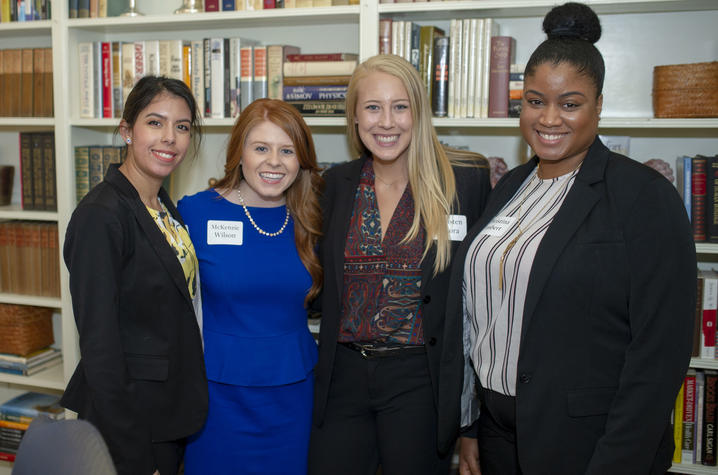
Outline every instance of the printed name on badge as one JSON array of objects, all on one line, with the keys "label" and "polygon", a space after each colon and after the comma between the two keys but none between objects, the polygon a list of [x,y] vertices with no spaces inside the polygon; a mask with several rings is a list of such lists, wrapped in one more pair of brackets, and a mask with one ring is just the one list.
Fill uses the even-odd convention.
[{"label": "printed name on badge", "polygon": [[239,221],[209,220],[207,223],[207,245],[243,245],[243,223]]},{"label": "printed name on badge", "polygon": [[462,241],[467,233],[467,219],[465,215],[449,215],[448,220],[449,238],[453,241]]},{"label": "printed name on badge", "polygon": [[501,236],[505,235],[508,230],[513,226],[517,219],[516,217],[506,216],[496,216],[481,232],[480,234],[494,236]]}]

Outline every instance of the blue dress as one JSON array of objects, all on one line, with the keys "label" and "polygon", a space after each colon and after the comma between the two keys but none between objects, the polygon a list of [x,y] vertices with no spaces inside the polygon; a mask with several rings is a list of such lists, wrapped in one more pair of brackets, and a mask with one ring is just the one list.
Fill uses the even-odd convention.
[{"label": "blue dress", "polygon": [[[203,309],[203,333],[206,369],[209,383],[209,412],[203,429],[189,440],[185,457],[185,474],[305,474],[311,421],[313,386],[313,368],[317,359],[317,347],[308,329],[304,299],[311,284],[311,277],[299,258],[294,241],[293,222],[291,218],[282,234],[272,237],[260,235],[248,220],[241,206],[228,201],[211,189],[180,199],[178,208],[188,227],[199,260]],[[276,232],[285,220],[286,206],[273,208],[248,208],[255,222],[264,231]]]}]

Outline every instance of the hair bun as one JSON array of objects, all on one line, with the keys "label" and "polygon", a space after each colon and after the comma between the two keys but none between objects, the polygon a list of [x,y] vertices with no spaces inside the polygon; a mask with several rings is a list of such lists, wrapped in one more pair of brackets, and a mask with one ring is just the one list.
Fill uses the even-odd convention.
[{"label": "hair bun", "polygon": [[543,22],[543,29],[549,39],[573,38],[587,41],[591,43],[595,43],[600,39],[601,33],[600,21],[595,13],[588,5],[571,2],[555,7],[547,13]]}]

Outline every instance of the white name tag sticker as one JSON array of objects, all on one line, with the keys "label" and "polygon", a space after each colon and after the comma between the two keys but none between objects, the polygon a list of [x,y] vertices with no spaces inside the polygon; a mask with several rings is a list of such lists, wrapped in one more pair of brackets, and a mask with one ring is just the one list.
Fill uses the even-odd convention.
[{"label": "white name tag sticker", "polygon": [[495,216],[492,220],[481,232],[480,234],[488,235],[493,236],[501,236],[505,235],[508,230],[514,225],[517,219],[516,217],[506,216]]},{"label": "white name tag sticker", "polygon": [[449,238],[453,241],[462,241],[465,237],[467,233],[467,219],[465,215],[449,215],[448,220]]},{"label": "white name tag sticker", "polygon": [[207,223],[207,245],[243,245],[243,223],[239,221],[209,220]]}]

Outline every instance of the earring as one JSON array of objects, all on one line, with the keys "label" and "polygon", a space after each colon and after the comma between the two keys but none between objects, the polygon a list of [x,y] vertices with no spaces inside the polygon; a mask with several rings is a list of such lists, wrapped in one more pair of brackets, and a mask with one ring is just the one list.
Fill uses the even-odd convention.
[{"label": "earring", "polygon": [[127,144],[131,144],[132,141],[130,137],[128,137],[127,139],[126,137],[126,142]]}]

